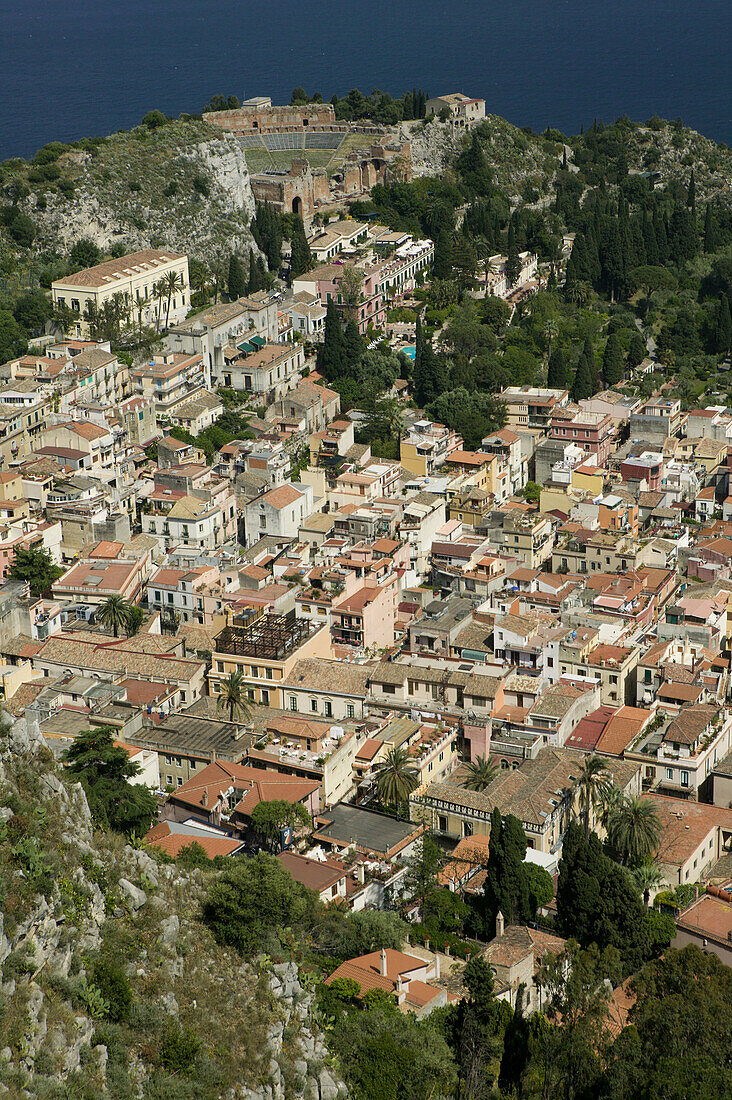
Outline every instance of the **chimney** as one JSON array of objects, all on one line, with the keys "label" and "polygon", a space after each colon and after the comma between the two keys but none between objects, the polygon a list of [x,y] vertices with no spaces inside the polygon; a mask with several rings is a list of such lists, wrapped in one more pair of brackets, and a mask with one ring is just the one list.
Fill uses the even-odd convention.
[{"label": "chimney", "polygon": [[436,951],[434,954],[434,978],[439,979],[440,977],[440,962],[439,955]]},{"label": "chimney", "polygon": [[496,938],[502,937],[504,933],[505,925],[504,918],[502,912],[499,910],[496,915]]},{"label": "chimney", "polygon": [[357,875],[358,881],[361,885],[365,885],[365,866],[363,862],[359,862],[357,866]]},{"label": "chimney", "polygon": [[201,804],[205,809],[208,805],[208,795],[207,788],[205,787],[201,797]]},{"label": "chimney", "polygon": [[386,951],[383,947],[380,952],[380,975],[386,977],[387,975],[387,960]]}]

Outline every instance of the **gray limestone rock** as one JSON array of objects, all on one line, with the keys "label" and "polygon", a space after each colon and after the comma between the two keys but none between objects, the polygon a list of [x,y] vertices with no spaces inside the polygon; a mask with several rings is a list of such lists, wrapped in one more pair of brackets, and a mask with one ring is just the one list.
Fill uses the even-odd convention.
[{"label": "gray limestone rock", "polygon": [[135,911],[139,910],[147,902],[147,896],[144,890],[136,886],[127,879],[121,878],[118,885],[124,899],[131,907]]}]

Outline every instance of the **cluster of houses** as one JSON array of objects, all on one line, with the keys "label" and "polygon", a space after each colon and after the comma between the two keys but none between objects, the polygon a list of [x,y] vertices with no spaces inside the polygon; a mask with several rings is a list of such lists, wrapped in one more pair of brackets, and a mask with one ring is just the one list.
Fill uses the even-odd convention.
[{"label": "cluster of houses", "polygon": [[[459,434],[404,405],[399,460],[379,459],[355,439],[359,413],[348,415],[305,357],[304,344],[280,339],[282,305],[262,294],[171,321],[166,350],[133,368],[81,332],[1,367],[0,408],[0,681],[7,710],[35,721],[58,752],[88,726],[112,726],[141,770],[136,778],[160,793],[160,818],[147,840],[173,856],[195,840],[211,856],[244,857],[252,845],[251,812],[263,800],[302,803],[312,827],[283,839],[282,864],[323,899],[357,908],[387,906],[404,891],[408,862],[426,829],[454,854],[440,879],[450,890],[479,890],[493,810],[521,819],[531,860],[556,875],[566,828],[576,812],[576,782],[589,755],[599,755],[620,791],[653,801],[663,827],[657,855],[666,888],[697,887],[693,913],[679,914],[679,943],[696,938],[729,962],[732,909],[725,889],[732,879],[732,712],[728,703],[732,625],[732,412],[718,406],[687,411],[663,392],[643,401],[619,387],[574,405],[565,389],[507,388],[507,424],[469,451]],[[392,992],[403,1009],[422,1015],[460,993],[447,977],[453,960],[414,946],[352,960],[333,975]],[[541,1006],[533,975],[538,959],[562,943],[535,929],[502,928],[487,949],[502,997],[527,984],[530,1010]],[[251,391],[260,410],[248,438],[225,444],[210,462],[196,446],[167,434],[174,423],[195,435],[221,415],[220,386]],[[373,810],[379,770],[395,749],[405,750],[416,780],[406,821]],[[64,571],[41,598],[8,575],[16,550],[43,547]],[[115,595],[144,610],[138,634],[117,636],[98,622],[99,607]],[[316,268],[294,285],[300,308],[337,292],[337,283]],[[218,704],[227,680],[236,672],[250,708],[244,718]],[[466,764],[486,757],[499,769],[482,792],[466,788]],[[420,242],[395,241],[391,263],[418,262]],[[124,271],[149,262],[137,254],[116,262]],[[90,273],[72,285],[95,289]]]}]

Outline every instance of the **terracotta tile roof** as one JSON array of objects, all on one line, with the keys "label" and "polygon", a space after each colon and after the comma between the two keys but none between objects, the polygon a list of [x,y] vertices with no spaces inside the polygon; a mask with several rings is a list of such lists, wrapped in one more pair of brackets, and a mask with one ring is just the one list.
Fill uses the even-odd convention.
[{"label": "terracotta tile roof", "polygon": [[607,706],[601,706],[590,714],[582,718],[566,740],[567,747],[590,752],[594,750],[615,712],[614,708]]},{"label": "terracotta tile roof", "polygon": [[620,756],[632,741],[638,736],[645,725],[652,717],[652,712],[646,709],[627,706],[623,706],[613,715],[597,741],[595,748],[598,753],[615,756]]},{"label": "terracotta tile roof", "polygon": [[22,716],[26,707],[32,704],[40,693],[48,685],[45,677],[42,681],[30,682],[21,685],[11,697],[5,700],[4,705],[5,709],[11,714],[17,717]]},{"label": "terracotta tile roof", "polygon": [[717,707],[700,704],[685,706],[667,728],[663,736],[664,741],[692,745],[702,736],[709,725],[720,712]]},{"label": "terracotta tile roof", "polygon": [[655,807],[661,823],[661,837],[656,854],[657,861],[662,864],[681,865],[693,855],[711,832],[721,826],[727,831],[732,829],[732,809],[653,793],[642,795],[643,799],[651,801]]},{"label": "terracotta tile roof", "polygon": [[661,700],[666,700],[670,702],[687,703],[693,703],[697,701],[702,694],[704,689],[702,684],[696,683],[685,683],[672,681],[662,684],[658,690],[657,697]]},{"label": "terracotta tile roof", "polygon": [[291,485],[282,485],[266,493],[259,499],[277,510],[279,510],[295,502],[303,497],[303,493]]},{"label": "terracotta tile roof", "polygon": [[383,745],[383,741],[373,738],[367,738],[357,751],[354,757],[358,760],[369,762],[374,758]]},{"label": "terracotta tile roof", "polygon": [[131,253],[117,259],[106,261],[58,280],[59,284],[64,286],[105,287],[119,278],[129,277],[129,273],[138,274],[134,269],[148,270],[152,276],[162,266],[171,261],[184,258],[182,254],[166,251],[147,249]]},{"label": "terracotta tile roof", "polygon": [[309,888],[319,893],[340,882],[347,874],[347,867],[340,861],[328,859],[321,861],[310,859],[290,851],[283,851],[276,857],[290,873],[294,879]]},{"label": "terracotta tile roof", "polygon": [[170,796],[171,800],[200,809],[204,807],[211,811],[221,795],[232,787],[242,795],[235,808],[238,812],[248,817],[259,801],[283,800],[293,802],[303,801],[320,787],[318,782],[296,778],[247,766],[232,764],[217,760],[204,768]]},{"label": "terracotta tile roof", "polygon": [[223,855],[231,855],[242,847],[242,841],[231,837],[171,832],[169,822],[161,822],[148,831],[144,839],[148,845],[162,851],[173,858],[177,857],[182,850],[194,844],[200,845],[210,859]]},{"label": "terracotta tile roof", "polygon": [[131,678],[149,678],[166,681],[176,684],[187,683],[198,676],[206,666],[200,661],[170,656],[162,653],[150,653],[140,652],[128,644],[133,639],[121,639],[118,643],[108,642],[104,644],[75,640],[68,636],[53,636],[37,648],[36,654],[38,660],[88,671],[123,674]]},{"label": "terracotta tile roof", "polygon": [[539,964],[545,954],[560,954],[566,946],[567,940],[542,931],[518,925],[506,927],[501,936],[494,939],[487,947],[484,954],[488,962],[493,965],[509,968],[517,965],[529,955],[533,956],[535,967]]}]

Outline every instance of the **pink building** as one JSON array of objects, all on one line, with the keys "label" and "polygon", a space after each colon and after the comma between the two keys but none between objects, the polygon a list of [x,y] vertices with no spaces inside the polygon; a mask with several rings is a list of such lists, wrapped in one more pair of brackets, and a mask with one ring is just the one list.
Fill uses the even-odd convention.
[{"label": "pink building", "polygon": [[567,418],[565,410],[558,410],[552,413],[550,424],[550,438],[574,443],[588,453],[597,455],[597,465],[603,467],[610,453],[611,434],[613,425],[611,417],[607,414],[578,411],[572,418]]},{"label": "pink building", "polygon": [[393,586],[366,584],[337,603],[332,608],[331,630],[333,642],[367,649],[393,646],[396,609],[395,590]]},{"label": "pink building", "polygon": [[[382,285],[382,265],[377,265],[372,267],[358,267],[354,268],[361,277],[361,299],[358,305],[355,318],[360,332],[365,334],[369,326],[382,329],[386,323],[386,297]],[[316,267],[293,281],[293,293],[307,292],[318,296],[324,305],[333,300],[342,316],[346,312],[339,286],[343,273],[348,265],[341,261]]]}]

